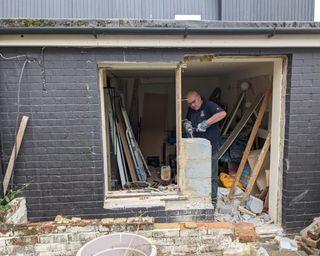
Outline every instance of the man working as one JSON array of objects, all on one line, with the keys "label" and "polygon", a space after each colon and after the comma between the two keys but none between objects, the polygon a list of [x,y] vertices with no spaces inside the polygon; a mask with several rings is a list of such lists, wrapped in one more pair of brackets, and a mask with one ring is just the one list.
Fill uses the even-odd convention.
[{"label": "man working", "polygon": [[212,146],[212,187],[211,198],[213,206],[215,207],[217,202],[218,176],[218,163],[217,154],[219,149],[220,133],[218,122],[226,117],[226,112],[219,106],[215,103],[204,99],[195,91],[189,91],[186,95],[186,99],[189,106],[187,115],[187,119],[192,122],[192,126],[196,128],[196,132],[194,134],[195,137],[199,137],[204,138],[210,141]]}]

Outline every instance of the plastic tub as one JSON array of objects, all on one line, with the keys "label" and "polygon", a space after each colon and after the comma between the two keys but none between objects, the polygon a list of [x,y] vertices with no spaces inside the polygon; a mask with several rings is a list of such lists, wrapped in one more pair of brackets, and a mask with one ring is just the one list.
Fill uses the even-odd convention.
[{"label": "plastic tub", "polygon": [[155,245],[153,245],[151,241],[145,237],[136,234],[126,233],[116,233],[99,237],[90,241],[81,247],[76,256],[157,256],[157,251]]}]

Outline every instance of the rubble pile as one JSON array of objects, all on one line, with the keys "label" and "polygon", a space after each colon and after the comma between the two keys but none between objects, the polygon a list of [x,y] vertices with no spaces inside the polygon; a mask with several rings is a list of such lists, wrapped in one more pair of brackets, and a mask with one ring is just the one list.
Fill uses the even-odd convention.
[{"label": "rubble pile", "polygon": [[312,224],[311,224],[300,232],[301,236],[297,237],[295,238],[297,239],[299,248],[307,253],[307,254],[312,255],[320,255],[320,217],[316,217],[318,218],[315,218]]}]

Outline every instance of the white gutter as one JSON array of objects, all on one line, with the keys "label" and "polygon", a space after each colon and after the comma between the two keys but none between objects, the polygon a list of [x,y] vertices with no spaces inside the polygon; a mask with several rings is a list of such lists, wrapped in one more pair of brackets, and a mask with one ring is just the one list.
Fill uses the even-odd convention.
[{"label": "white gutter", "polygon": [[20,35],[0,35],[0,47],[74,47],[115,48],[133,48],[137,47],[152,48],[210,48],[214,47],[221,48],[280,48],[292,47],[297,48],[316,47],[320,47],[320,34],[307,34],[295,35],[297,34],[276,35],[269,37],[265,35],[189,35],[186,37],[179,35],[95,35],[68,35],[64,34],[50,35],[42,35],[26,34],[22,36]]}]

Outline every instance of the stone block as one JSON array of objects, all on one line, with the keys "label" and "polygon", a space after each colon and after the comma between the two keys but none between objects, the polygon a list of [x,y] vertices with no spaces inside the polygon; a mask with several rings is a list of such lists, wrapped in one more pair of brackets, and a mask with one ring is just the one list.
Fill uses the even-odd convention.
[{"label": "stone block", "polygon": [[[84,242],[74,241],[76,242],[68,242],[66,245],[66,251],[75,252],[76,252],[86,243]],[[76,255],[76,253],[72,254],[75,255]]]},{"label": "stone block", "polygon": [[68,227],[68,232],[75,233],[79,232],[84,233],[93,232],[98,231],[98,226],[96,225],[91,225],[87,226],[73,226],[69,228]]},{"label": "stone block", "polygon": [[203,244],[207,244],[214,245],[216,249],[221,250],[227,247],[232,241],[232,240],[231,236],[217,235],[213,234],[215,235],[206,235],[201,237],[201,243]]},{"label": "stone block", "polygon": [[175,237],[179,237],[180,233],[180,229],[156,229],[158,230],[153,230],[152,236],[155,238],[162,238]]},{"label": "stone block", "polygon": [[223,251],[223,256],[243,256],[254,255],[258,255],[258,253],[254,246],[250,244],[237,244],[233,245],[230,245],[229,248],[225,248]]},{"label": "stone block", "polygon": [[110,226],[99,225],[98,227],[98,231],[101,232],[108,232],[112,229],[111,228]]},{"label": "stone block", "polygon": [[207,229],[205,228],[200,228],[196,229],[184,229],[180,230],[180,237],[199,237],[207,234]]},{"label": "stone block", "polygon": [[207,178],[211,178],[211,157],[207,158],[201,159],[190,159],[186,160],[184,164],[185,168],[184,174],[186,178],[202,178],[200,177]]},{"label": "stone block", "polygon": [[5,239],[1,238],[0,239],[0,255],[4,255],[7,254],[6,245],[6,243]]},{"label": "stone block", "polygon": [[218,212],[221,214],[227,214],[231,215],[233,212],[232,205],[228,204],[220,204],[218,208]]},{"label": "stone block", "polygon": [[2,224],[0,226],[0,236],[3,237],[10,237],[14,235],[14,233],[12,225],[8,225]]},{"label": "stone block", "polygon": [[129,217],[126,222],[129,224],[135,223],[142,224],[153,224],[154,222],[154,217]]},{"label": "stone block", "polygon": [[68,236],[68,240],[71,241],[75,241],[86,242],[102,235],[100,232],[89,232],[85,233],[81,232],[83,233],[69,233]]},{"label": "stone block", "polygon": [[189,236],[191,237],[185,236],[181,237],[174,238],[172,239],[174,243],[174,245],[178,246],[183,245],[196,245],[201,244],[201,237]]},{"label": "stone block", "polygon": [[34,247],[36,252],[62,252],[66,250],[66,244],[56,243],[53,243],[49,244],[36,244]]},{"label": "stone block", "polygon": [[140,230],[136,233],[138,234],[148,238],[151,238],[152,236],[152,232],[154,231],[150,230]]},{"label": "stone block", "polygon": [[168,246],[164,245],[166,246],[158,246],[157,248],[159,252],[159,255],[166,256],[170,256],[175,254],[173,254],[175,246]]},{"label": "stone block", "polygon": [[25,255],[34,255],[36,253],[35,246],[31,245],[22,246],[8,245],[6,247],[8,255],[16,255],[20,254]]},{"label": "stone block", "polygon": [[234,229],[232,228],[224,228],[226,229],[222,228],[221,229],[217,228],[219,229],[208,229],[208,235],[217,235],[232,236],[234,235]]},{"label": "stone block", "polygon": [[211,156],[211,146],[210,141],[202,138],[193,138],[185,139],[186,138],[182,139],[182,153],[182,159],[198,159],[207,158]]},{"label": "stone block", "polygon": [[171,246],[176,245],[176,240],[170,237],[162,237],[160,238],[160,237],[152,240],[154,244],[158,247],[159,246]]},{"label": "stone block", "polygon": [[183,193],[184,193],[191,196],[198,197],[210,197],[211,191],[211,178],[194,178],[190,179],[187,179],[183,182],[185,182],[183,186]]},{"label": "stone block", "polygon": [[126,230],[129,232],[131,232],[139,230],[152,230],[153,228],[154,218],[152,217],[131,217],[127,219],[126,226]]},{"label": "stone block", "polygon": [[127,223],[127,218],[115,218],[114,220],[114,224],[123,224]]},{"label": "stone block", "polygon": [[181,245],[179,246],[175,246],[173,249],[172,254],[175,255],[175,253],[180,253],[184,255],[188,255],[192,254],[194,255],[198,253],[199,253],[199,246],[197,245]]},{"label": "stone block", "polygon": [[65,225],[58,225],[56,229],[57,229],[58,232],[65,232],[67,228]]},{"label": "stone block", "polygon": [[26,199],[23,197],[18,197],[20,198],[16,198],[10,202],[10,205],[11,207],[8,212],[5,218],[4,222],[8,224],[26,224],[28,221],[27,216]]},{"label": "stone block", "polygon": [[126,224],[124,223],[120,224],[114,224],[110,227],[110,231],[113,232],[122,232],[126,231]]},{"label": "stone block", "polygon": [[251,196],[247,199],[246,203],[246,207],[251,211],[254,213],[259,214],[262,212],[263,208],[263,206],[264,202],[260,199],[250,195]]},{"label": "stone block", "polygon": [[100,222],[101,224],[102,225],[104,226],[111,225],[114,223],[115,219],[113,218],[103,218],[103,220],[102,218]]},{"label": "stone block", "polygon": [[35,235],[31,235],[33,236],[27,236],[15,237],[10,240],[6,240],[8,241],[6,243],[8,244],[20,246],[33,245],[37,244],[39,241],[39,237]]},{"label": "stone block", "polygon": [[55,243],[67,243],[68,241],[68,235],[66,234],[55,234],[49,235],[50,234],[46,235],[41,235],[39,238],[39,242],[44,244]]}]

